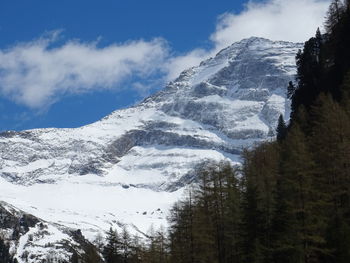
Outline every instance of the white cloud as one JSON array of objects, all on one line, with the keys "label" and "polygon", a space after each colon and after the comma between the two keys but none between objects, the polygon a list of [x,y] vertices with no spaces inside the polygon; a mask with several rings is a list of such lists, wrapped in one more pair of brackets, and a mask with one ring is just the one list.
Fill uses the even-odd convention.
[{"label": "white cloud", "polygon": [[235,42],[247,37],[254,36],[267,38],[273,40],[280,40],[296,42],[304,42],[315,34],[317,27],[322,27],[325,16],[329,6],[330,0],[271,0],[263,2],[257,1],[249,1],[242,12],[238,14],[227,13],[220,16],[216,29],[216,32],[212,34],[211,39],[214,43],[217,49],[222,48]]},{"label": "white cloud", "polygon": [[180,73],[184,70],[197,65],[205,58],[209,56],[209,52],[203,49],[195,49],[185,54],[177,56],[170,58],[168,62],[165,66],[165,69],[167,73],[167,78],[168,80],[172,80],[179,76]]},{"label": "white cloud", "polygon": [[[158,38],[151,41],[133,41],[121,44],[114,44],[104,47],[100,47],[95,43],[87,43],[76,41],[69,41],[61,45],[57,44],[56,40],[59,35],[57,32],[37,40],[18,44],[5,50],[0,50],[0,91],[1,95],[32,108],[40,108],[47,107],[61,98],[62,94],[74,94],[103,89],[119,89],[129,80],[128,87],[145,94],[150,90],[153,84],[159,84],[160,74],[167,80],[175,79],[184,69],[197,65],[203,60],[213,55],[221,49],[241,39],[253,36],[265,37],[274,40],[284,40],[298,42],[303,42],[313,35],[317,27],[321,28],[330,0],[276,0],[258,1],[248,1],[243,11],[237,14],[227,13],[220,16],[216,26],[216,30],[210,37],[213,49],[205,50],[199,48],[178,56],[171,56],[166,41]],[[158,81],[151,80],[158,76]]]},{"label": "white cloud", "polygon": [[169,79],[175,78],[181,71],[187,68],[198,65],[201,61],[214,55],[219,51],[237,41],[254,36],[267,38],[273,40],[281,40],[295,42],[304,42],[315,34],[317,27],[322,28],[324,19],[331,0],[275,0],[259,1],[257,0],[248,2],[242,12],[236,14],[230,13],[226,13],[219,16],[215,31],[210,37],[213,48],[209,50],[196,49],[181,56],[172,58],[167,65],[168,75]]},{"label": "white cloud", "polygon": [[117,45],[112,45],[101,48],[97,47],[96,43],[86,43],[75,41],[70,41],[58,47],[53,47],[57,34],[53,34],[48,38],[44,38],[26,43],[18,44],[6,50],[0,50],[0,90],[3,95],[31,108],[40,108],[49,106],[57,100],[63,94],[82,93],[90,90],[119,88],[119,84],[129,77],[135,77],[146,78],[160,70],[169,52],[165,41],[161,39],[155,39],[149,42],[140,40]]}]

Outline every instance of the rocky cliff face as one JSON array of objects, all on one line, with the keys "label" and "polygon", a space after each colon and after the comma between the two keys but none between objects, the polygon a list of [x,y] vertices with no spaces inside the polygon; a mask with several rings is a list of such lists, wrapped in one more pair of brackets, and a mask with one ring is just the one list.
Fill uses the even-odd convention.
[{"label": "rocky cliff face", "polygon": [[[69,229],[60,225],[46,222],[32,215],[26,213],[4,202],[0,202],[0,238],[2,245],[8,247],[9,251],[9,257],[18,262],[71,262],[73,255],[78,259],[85,260],[89,257],[97,262],[101,261],[100,257],[96,251],[93,245],[84,238],[79,230]],[[5,255],[0,255],[0,261],[5,259]]]},{"label": "rocky cliff face", "polygon": [[8,132],[0,134],[0,200],[4,200],[49,221],[58,222],[70,227],[81,226],[83,231],[90,231],[90,236],[97,231],[109,227],[111,223],[121,221],[134,224],[144,230],[151,222],[164,223],[165,214],[168,207],[181,193],[182,188],[193,180],[193,169],[200,163],[210,160],[225,160],[235,163],[239,162],[239,154],[243,147],[249,147],[258,142],[274,138],[277,121],[280,114],[289,117],[289,102],[286,98],[286,86],[295,73],[294,57],[301,45],[287,42],[275,42],[260,38],[249,38],[236,43],[221,51],[214,57],[202,62],[199,66],[186,70],[174,81],[170,83],[161,91],[133,107],[116,111],[96,123],[75,129],[42,129],[19,132]]}]

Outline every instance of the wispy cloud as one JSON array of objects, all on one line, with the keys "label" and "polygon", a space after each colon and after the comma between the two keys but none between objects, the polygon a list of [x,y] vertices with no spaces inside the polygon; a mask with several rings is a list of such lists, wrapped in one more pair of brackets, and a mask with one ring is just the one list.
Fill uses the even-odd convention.
[{"label": "wispy cloud", "polygon": [[18,103],[34,109],[47,108],[66,94],[75,94],[104,89],[121,89],[127,82],[129,87],[146,95],[152,84],[151,79],[159,78],[154,83],[159,84],[160,76],[165,81],[174,79],[182,70],[197,65],[204,59],[212,56],[222,48],[242,39],[252,36],[258,36],[276,40],[283,40],[299,42],[306,40],[314,34],[317,27],[322,26],[325,14],[330,0],[269,0],[265,1],[249,1],[242,12],[237,14],[225,13],[218,18],[215,32],[209,37],[213,47],[209,50],[201,49],[195,49],[187,53],[174,56],[170,51],[166,39],[156,38],[150,41],[140,40],[100,47],[95,43],[76,41],[67,41],[62,44],[58,44],[57,39],[59,32],[55,32],[32,41],[17,44],[7,49],[0,50],[0,94]]},{"label": "wispy cloud", "polygon": [[46,107],[55,102],[61,95],[69,93],[73,94],[86,92],[90,90],[120,88],[119,84],[130,77],[146,78],[160,70],[169,52],[165,41],[161,39],[155,39],[149,42],[141,40],[129,42],[122,44],[116,44],[100,48],[94,43],[87,43],[76,41],[70,41],[60,46],[54,47],[56,35],[51,33],[50,37],[44,37],[30,42],[18,44],[8,49],[0,51],[0,89],[2,94],[18,103],[34,108]]}]

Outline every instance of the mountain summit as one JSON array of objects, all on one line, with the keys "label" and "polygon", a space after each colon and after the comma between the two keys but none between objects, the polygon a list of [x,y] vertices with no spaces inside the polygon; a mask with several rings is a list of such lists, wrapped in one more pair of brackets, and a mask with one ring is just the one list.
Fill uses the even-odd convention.
[{"label": "mountain summit", "polygon": [[0,199],[22,210],[46,221],[81,230],[91,240],[98,231],[109,229],[110,224],[131,223],[138,229],[146,231],[152,222],[156,224],[164,223],[167,209],[181,194],[184,187],[194,180],[195,168],[201,163],[212,160],[216,161],[225,160],[235,163],[239,162],[239,155],[244,147],[249,147],[256,143],[274,138],[279,114],[289,117],[290,103],[286,96],[286,88],[296,72],[295,55],[302,45],[288,42],[275,42],[265,39],[254,37],[237,42],[221,51],[213,58],[205,60],[198,66],[184,71],[175,81],[171,82],[161,91],[133,107],[116,111],[99,121],[83,127],[71,129],[38,129],[19,132],[5,132],[0,135]]}]

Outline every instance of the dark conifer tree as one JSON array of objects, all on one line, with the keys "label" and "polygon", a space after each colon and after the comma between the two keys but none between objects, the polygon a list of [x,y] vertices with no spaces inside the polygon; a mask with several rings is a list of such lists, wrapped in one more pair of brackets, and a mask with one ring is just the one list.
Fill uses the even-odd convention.
[{"label": "dark conifer tree", "polygon": [[136,235],[132,238],[130,248],[130,256],[128,261],[131,263],[140,263],[145,261],[145,250],[146,250],[141,238],[137,235]]},{"label": "dark conifer tree", "polygon": [[341,17],[344,7],[341,0],[333,0],[330,5],[327,13],[327,17],[325,22],[325,26],[328,33],[333,33],[336,29],[338,25],[341,21]]},{"label": "dark conifer tree", "polygon": [[125,226],[124,226],[122,230],[121,236],[120,239],[120,252],[122,259],[122,260],[124,263],[128,262],[128,260],[130,256],[131,238],[131,237]]},{"label": "dark conifer tree", "polygon": [[256,263],[263,262],[262,252],[263,248],[259,238],[261,229],[260,228],[262,219],[261,218],[261,212],[258,208],[257,191],[256,187],[250,182],[246,182],[245,190],[243,194],[242,205],[242,213],[241,236],[242,261],[246,263],[251,262]]},{"label": "dark conifer tree", "polygon": [[194,262],[195,255],[195,251],[194,247],[195,245],[194,222],[194,206],[192,197],[192,193],[190,190],[188,197],[184,201],[180,201],[175,204],[172,209],[169,217],[170,227],[170,245],[172,253],[171,256],[171,262]]},{"label": "dark conifer tree", "polygon": [[285,190],[287,199],[285,200],[289,212],[290,218],[294,224],[290,226],[298,236],[292,236],[289,241],[297,242],[293,244],[294,250],[293,254],[297,256],[298,261],[306,262],[317,262],[322,254],[325,241],[322,232],[323,221],[324,217],[321,209],[325,207],[320,206],[316,182],[315,167],[310,150],[309,150],[305,136],[302,132],[297,123],[294,123],[289,132],[284,145],[282,156],[282,173],[285,178],[287,184]]},{"label": "dark conifer tree", "polygon": [[324,71],[322,61],[322,55],[323,39],[318,28],[316,36],[310,39],[306,42],[302,51],[300,49],[296,56],[297,72],[297,86],[292,96],[292,119],[297,111],[299,106],[302,105],[309,109],[319,93],[327,89],[324,82]]},{"label": "dark conifer tree", "polygon": [[314,160],[316,161],[318,178],[322,179],[318,186],[320,191],[319,199],[328,206],[322,211],[328,211],[325,215],[327,219],[326,224],[328,224],[327,236],[328,248],[332,253],[333,262],[345,262],[350,260],[350,254],[346,252],[350,250],[350,244],[345,236],[350,236],[350,176],[350,119],[348,113],[336,102],[329,96],[321,95],[312,110],[313,132],[311,140],[312,146],[315,151]]},{"label": "dark conifer tree", "polygon": [[276,129],[277,135],[277,141],[281,142],[282,141],[284,140],[287,133],[287,126],[285,122],[282,113],[279,117],[278,121],[278,125]]},{"label": "dark conifer tree", "polygon": [[292,193],[291,194],[290,184],[283,174],[279,174],[276,187],[276,199],[277,201],[274,210],[274,214],[272,222],[272,252],[273,250],[272,262],[279,263],[279,262],[290,263],[300,262],[300,253],[297,248],[298,240],[297,234],[295,230],[295,226],[297,225],[296,218],[292,215],[291,204],[290,202]]},{"label": "dark conifer tree", "polygon": [[120,252],[120,245],[121,243],[117,231],[110,228],[110,229],[107,233],[106,241],[107,241],[106,245],[103,249],[102,253],[104,258],[107,263],[118,263],[122,262],[122,258]]}]

